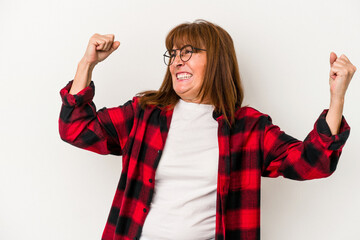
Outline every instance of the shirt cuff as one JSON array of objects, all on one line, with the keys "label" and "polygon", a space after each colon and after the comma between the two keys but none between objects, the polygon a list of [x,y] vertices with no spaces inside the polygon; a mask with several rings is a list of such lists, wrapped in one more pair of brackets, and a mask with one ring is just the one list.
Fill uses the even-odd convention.
[{"label": "shirt cuff", "polygon": [[344,145],[349,136],[350,132],[350,127],[345,119],[343,115],[340,126],[339,133],[335,135],[332,135],[331,131],[326,121],[326,117],[328,110],[329,109],[325,109],[320,115],[314,126],[319,136],[325,145],[327,149],[332,150],[337,150],[341,149]]},{"label": "shirt cuff", "polygon": [[64,88],[60,90],[60,94],[62,99],[63,104],[67,106],[79,106],[83,104],[90,103],[92,100],[94,96],[95,92],[95,87],[93,81],[91,81],[89,86],[81,90],[81,91],[74,95],[70,94],[69,92],[71,88],[73,81],[72,79]]}]

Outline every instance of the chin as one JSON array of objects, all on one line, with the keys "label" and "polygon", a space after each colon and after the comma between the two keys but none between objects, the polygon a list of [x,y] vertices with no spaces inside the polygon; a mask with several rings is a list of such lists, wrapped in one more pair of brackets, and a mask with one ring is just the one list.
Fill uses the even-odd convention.
[{"label": "chin", "polygon": [[180,89],[175,88],[174,90],[178,95],[180,94],[184,94],[189,90],[187,89],[182,89],[184,88]]}]

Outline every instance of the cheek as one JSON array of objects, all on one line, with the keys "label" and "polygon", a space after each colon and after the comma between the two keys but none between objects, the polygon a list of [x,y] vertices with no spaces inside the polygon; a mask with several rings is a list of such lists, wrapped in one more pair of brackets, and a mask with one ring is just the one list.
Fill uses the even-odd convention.
[{"label": "cheek", "polygon": [[170,70],[171,80],[172,78],[172,83],[175,84],[176,82],[176,76],[173,72],[173,71]]},{"label": "cheek", "polygon": [[202,84],[204,80],[205,76],[206,68],[206,66],[202,66],[198,69],[200,69],[199,72],[199,84]]}]

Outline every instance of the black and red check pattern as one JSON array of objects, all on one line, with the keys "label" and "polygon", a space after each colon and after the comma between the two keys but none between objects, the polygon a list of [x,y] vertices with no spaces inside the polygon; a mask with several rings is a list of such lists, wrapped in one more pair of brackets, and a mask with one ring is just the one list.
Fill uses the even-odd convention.
[{"label": "black and red check pattern", "polygon": [[[229,239],[256,240],[260,239],[260,182],[261,176],[272,177],[282,176],[296,180],[306,180],[326,177],[332,174],[335,170],[344,145],[350,133],[350,128],[343,116],[339,134],[332,135],[325,119],[328,109],[323,110],[314,125],[312,130],[302,142],[281,131],[279,127],[272,124],[271,117],[250,107],[243,107],[236,110],[236,122],[229,128],[222,115],[214,111],[213,117],[218,123],[219,160],[217,194],[216,227],[216,240]],[[101,154],[122,155],[122,172],[102,238],[104,240],[131,240],[140,238],[142,227],[149,210],[154,190],[156,169],[159,163],[169,129],[173,110],[161,109],[155,106],[148,106],[145,110],[141,109],[137,96],[121,106],[112,108],[102,108],[98,112],[92,100],[95,92],[93,82],[76,95],[69,94],[72,80],[60,92],[63,102],[59,122],[59,130],[61,138],[65,141],[78,147]]]}]

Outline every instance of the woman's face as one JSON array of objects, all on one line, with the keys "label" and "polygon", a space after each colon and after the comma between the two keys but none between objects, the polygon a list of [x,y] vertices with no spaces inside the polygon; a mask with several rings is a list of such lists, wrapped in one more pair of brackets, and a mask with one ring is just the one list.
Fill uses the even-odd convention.
[{"label": "woman's face", "polygon": [[[181,60],[180,56],[180,52],[181,51],[177,50],[175,59],[173,63],[169,67],[171,73],[173,86],[174,90],[181,99],[188,102],[200,103],[200,99],[197,96],[203,83],[207,61],[206,56],[206,51],[199,51],[192,53],[191,59],[185,62]],[[173,49],[178,49],[182,47],[174,46]]]}]

